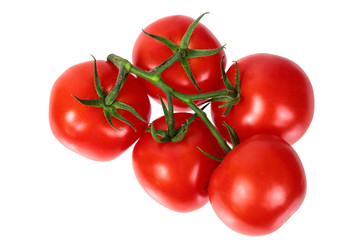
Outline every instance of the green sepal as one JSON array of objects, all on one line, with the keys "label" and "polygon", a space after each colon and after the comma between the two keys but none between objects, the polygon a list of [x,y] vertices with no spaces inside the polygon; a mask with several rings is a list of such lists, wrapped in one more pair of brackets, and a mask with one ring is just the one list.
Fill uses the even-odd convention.
[{"label": "green sepal", "polygon": [[232,148],[233,148],[239,144],[240,142],[239,138],[236,132],[231,126],[224,122],[223,126],[224,125],[227,129],[232,143]]},{"label": "green sepal", "polygon": [[112,116],[121,121],[131,126],[134,130],[136,133],[136,129],[134,125],[128,120],[119,114],[115,108],[110,108],[112,109],[111,113],[112,111]]},{"label": "green sepal", "polygon": [[94,56],[92,55],[91,55],[94,60],[94,75],[95,87],[97,94],[99,97],[100,98],[105,98],[107,94],[106,94],[101,85],[100,82],[97,69],[96,60]]},{"label": "green sepal", "polygon": [[180,49],[187,49],[188,47],[189,42],[192,34],[196,26],[203,16],[209,13],[210,12],[206,12],[199,16],[189,27],[183,37],[180,43]]},{"label": "green sepal", "polygon": [[82,104],[87,106],[98,107],[105,107],[105,105],[102,99],[81,99],[72,94],[73,97]]},{"label": "green sepal", "polygon": [[142,30],[143,32],[144,33],[150,37],[158,41],[159,41],[164,44],[168,47],[174,52],[177,52],[179,50],[179,46],[168,39],[164,37],[157,35],[151,34],[147,32],[144,30]]},{"label": "green sepal", "polygon": [[127,104],[116,100],[116,101],[111,105],[117,109],[121,109],[125,110],[129,112],[139,119],[140,120],[146,123],[149,123],[139,115],[134,108]]},{"label": "green sepal", "polygon": [[[189,27],[183,37],[179,45],[180,49],[183,49],[187,51],[188,54],[189,49],[188,48],[188,47],[191,36],[196,26],[204,15],[209,13],[207,12],[199,16]],[[200,93],[201,93],[201,91],[197,84],[191,71],[190,64],[189,66],[188,58],[187,53],[186,55],[184,58],[180,59],[180,62],[186,73],[193,84]],[[194,54],[194,51],[191,53]]]},{"label": "green sepal", "polygon": [[171,141],[168,138],[167,134],[162,138],[161,139],[159,138],[157,133],[158,133],[159,130],[156,130],[153,125],[153,123],[151,123],[150,130],[151,133],[153,138],[156,142],[163,143]]},{"label": "green sepal", "polygon": [[223,61],[225,57],[225,55],[224,55],[221,60],[220,69],[221,67],[221,72],[225,87],[230,90],[234,90],[234,91],[236,90],[231,83],[225,72],[224,68],[223,67]]},{"label": "green sepal", "polygon": [[184,58],[180,59],[180,62],[187,75],[193,84],[200,93],[201,93],[201,91],[196,82],[191,70],[188,59],[187,58]]},{"label": "green sepal", "polygon": [[212,155],[207,153],[204,151],[199,147],[197,147],[203,154],[212,159],[217,161],[222,162],[224,158],[215,156]]},{"label": "green sepal", "polygon": [[[167,64],[172,60],[174,55],[173,55],[166,60],[154,68],[148,71],[149,72],[157,72],[159,68],[160,69],[164,68],[165,65],[169,65]],[[164,70],[159,73],[160,75]]]},{"label": "green sepal", "polygon": [[235,105],[230,104],[232,105],[227,106],[223,114],[222,115],[223,117],[227,116],[234,106]]},{"label": "green sepal", "polygon": [[105,117],[108,122],[111,126],[112,127],[116,130],[121,131],[123,130],[121,129],[120,129],[114,126],[114,125],[111,118],[112,116],[111,112],[104,108],[103,110],[104,114]]},{"label": "green sepal", "polygon": [[240,98],[238,97],[234,99],[230,101],[229,101],[226,103],[218,107],[221,108],[226,107],[226,108],[223,114],[221,115],[224,116],[224,117],[228,115],[228,114],[235,105],[239,102],[240,102]]},{"label": "green sepal", "polygon": [[150,131],[154,140],[157,142],[161,143],[161,141],[159,137],[157,135],[155,131],[155,129],[153,125],[153,123],[151,123],[150,127]]},{"label": "green sepal", "polygon": [[225,45],[215,49],[187,49],[186,52],[186,57],[189,58],[204,57],[213,55],[218,53],[225,48]]},{"label": "green sepal", "polygon": [[111,117],[113,117],[129,125],[136,131],[136,129],[132,123],[128,120],[122,116],[118,113],[115,107],[111,106],[112,107],[108,107],[104,108],[104,114],[108,122],[114,129],[119,130],[121,129],[116,128],[113,124]]}]

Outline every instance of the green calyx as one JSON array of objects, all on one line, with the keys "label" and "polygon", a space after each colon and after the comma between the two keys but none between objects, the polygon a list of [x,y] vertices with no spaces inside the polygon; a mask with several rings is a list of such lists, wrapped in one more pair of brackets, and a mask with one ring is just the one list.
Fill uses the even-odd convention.
[{"label": "green calyx", "polygon": [[[172,94],[167,92],[167,96],[168,108],[166,107],[164,102],[160,96],[159,96],[163,110],[166,123],[167,123],[167,130],[163,130],[155,129],[152,123],[148,128],[147,131],[151,133],[154,140],[160,143],[171,142],[179,142],[184,139],[188,130],[190,125],[198,115],[195,113],[183,123],[180,127],[176,129],[174,125],[174,118],[172,98]],[[202,108],[202,110],[203,110],[207,105]]]},{"label": "green calyx", "polygon": [[235,105],[241,101],[240,88],[240,76],[239,69],[238,65],[236,61],[234,62],[236,65],[236,75],[235,86],[233,86],[226,74],[224,69],[223,66],[223,62],[224,56],[221,61],[221,71],[224,84],[226,88],[229,92],[230,94],[223,96],[213,97],[215,98],[210,99],[210,101],[222,101],[227,102],[222,105],[219,106],[219,108],[226,108],[222,116],[226,116],[231,110]]},{"label": "green calyx", "polygon": [[239,143],[240,145],[240,141],[238,136],[236,132],[231,126],[224,122],[223,126],[224,125],[226,127],[230,137],[232,144],[232,148],[235,148]]},{"label": "green calyx", "polygon": [[135,126],[128,120],[122,116],[118,113],[117,109],[125,110],[131,113],[139,119],[147,123],[147,121],[142,118],[136,111],[134,108],[127,104],[116,100],[117,97],[127,77],[129,72],[124,64],[120,66],[118,66],[119,70],[119,74],[118,75],[117,80],[114,86],[108,94],[104,91],[100,83],[96,63],[96,59],[92,56],[94,60],[94,75],[95,87],[97,94],[99,98],[97,99],[81,99],[72,94],[72,96],[78,101],[82,104],[87,106],[103,108],[103,112],[106,119],[111,126],[115,129],[120,131],[123,130],[118,128],[113,124],[112,117],[113,117],[129,125],[136,131]]},{"label": "green calyx", "polygon": [[155,35],[147,32],[143,30],[145,34],[154,39],[163,43],[173,51],[173,55],[166,60],[158,66],[149,72],[154,72],[159,75],[175,62],[178,61],[180,62],[184,70],[192,83],[201,94],[201,91],[192,73],[189,62],[189,58],[203,57],[210,56],[216,54],[222,50],[225,46],[220,47],[215,49],[189,49],[188,47],[191,36],[196,26],[204,15],[209,13],[204,13],[193,22],[189,27],[183,37],[179,45],[178,45],[167,39],[161,36]]},{"label": "green calyx", "polygon": [[146,131],[150,132],[152,135],[153,139],[157,142],[161,143],[172,142],[179,142],[184,139],[191,123],[197,116],[197,114],[193,114],[190,118],[185,121],[179,128],[175,129],[174,135],[170,137],[169,130],[170,129],[164,130],[155,129],[153,123],[148,127]]}]

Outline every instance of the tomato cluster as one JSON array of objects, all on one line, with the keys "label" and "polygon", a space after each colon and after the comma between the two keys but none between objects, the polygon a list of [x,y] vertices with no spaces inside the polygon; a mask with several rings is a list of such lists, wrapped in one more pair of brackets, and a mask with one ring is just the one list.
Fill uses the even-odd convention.
[{"label": "tomato cluster", "polygon": [[[314,111],[314,96],[311,84],[304,71],[295,63],[286,58],[270,54],[255,54],[238,59],[225,73],[226,59],[223,47],[209,29],[199,22],[204,14],[195,20],[186,16],[170,16],[157,20],[144,29],[136,41],[133,50],[133,64],[115,55],[109,55],[108,61],[93,61],[81,63],[66,70],[56,81],[51,92],[49,113],[50,125],[54,135],[66,147],[88,158],[99,161],[106,161],[116,158],[134,143],[133,156],[133,169],[140,184],[153,199],[165,207],[178,212],[189,212],[200,208],[209,201],[216,215],[230,228],[245,235],[265,235],[277,230],[302,205],[306,192],[306,176],[300,159],[292,145],[303,136],[311,123]],[[151,108],[148,96],[157,100],[163,107],[164,115],[149,125]],[[208,119],[203,110],[210,103],[212,120]],[[227,144],[232,142],[232,148]]]}]

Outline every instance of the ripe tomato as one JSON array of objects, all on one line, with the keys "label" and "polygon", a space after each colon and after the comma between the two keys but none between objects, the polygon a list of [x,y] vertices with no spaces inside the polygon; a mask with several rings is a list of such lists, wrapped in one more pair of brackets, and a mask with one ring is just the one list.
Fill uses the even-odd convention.
[{"label": "ripe tomato", "polygon": [[[134,46],[132,56],[133,64],[145,70],[151,70],[169,58],[174,53],[166,45],[148,36],[142,32],[137,39]],[[221,77],[220,63],[222,58],[225,54],[223,50],[212,56],[193,58],[189,58],[189,64],[198,86],[203,93],[214,91],[219,84]],[[176,44],[179,45],[183,36],[189,27],[195,20],[187,16],[177,15],[162,18],[152,23],[144,29],[146,32],[164,37]],[[198,94],[199,92],[190,80],[180,63],[176,62],[161,74],[162,79],[169,85],[176,90],[182,93],[189,94]],[[215,49],[222,46],[211,31],[202,24],[198,23],[190,39],[188,49]],[[166,95],[154,85],[143,79],[145,85],[148,93],[153,99],[159,100],[159,95],[166,101]],[[174,105],[176,110],[187,110],[188,108],[185,104],[174,98]],[[226,59],[224,59],[224,68],[226,64]]]},{"label": "ripe tomato", "polygon": [[275,135],[263,134],[258,134],[244,141],[234,148],[224,159],[218,168],[214,171],[209,184],[209,194],[210,202],[217,216],[228,226],[232,229],[240,233],[247,235],[263,235],[268,234],[278,229],[299,208],[303,201],[306,193],[306,178],[302,164],[298,156],[292,147],[282,139]]},{"label": "ripe tomato", "polygon": [[[173,142],[159,143],[154,140],[149,132],[145,133],[136,144],[133,151],[133,166],[135,174],[140,184],[147,193],[156,201],[162,205],[172,210],[180,212],[187,212],[195,210],[205,205],[208,201],[207,185],[212,172],[220,163],[204,155],[198,148],[199,146],[203,151],[216,156],[224,156],[224,152],[206,126],[201,120],[197,117],[190,125],[185,137],[179,142]],[[175,127],[177,128],[187,120],[191,115],[190,113],[175,113]],[[154,128],[165,130],[166,126],[165,118],[162,117],[154,121]]]},{"label": "ripe tomato", "polygon": [[[136,133],[131,126],[116,119],[113,119],[114,126],[123,130],[121,131],[115,130],[110,126],[105,117],[102,108],[86,106],[77,101],[72,95],[73,94],[79,98],[86,99],[98,99],[94,82],[94,62],[90,61],[75,65],[65,71],[56,81],[51,91],[49,111],[49,118],[52,131],[56,138],[64,145],[75,152],[93,160],[104,161],[113,159],[117,157],[138,139],[146,129],[147,123],[143,122],[128,112],[123,110],[118,110],[119,114],[123,116],[133,124],[137,130]],[[120,92],[116,100],[123,102],[133,107],[145,120],[149,121],[150,117],[150,103],[148,97],[141,84],[141,82],[132,75],[129,75]],[[98,73],[101,85],[106,93],[110,91],[116,82],[118,70],[112,63],[105,61],[97,61]]]},{"label": "ripe tomato", "polygon": [[[235,129],[241,141],[258,133],[269,133],[277,135],[292,144],[302,137],[311,123],[314,112],[314,96],[312,86],[307,76],[301,68],[293,62],[285,58],[279,56],[268,54],[255,54],[243,58],[237,61],[240,73],[241,92],[240,90],[241,101],[235,105],[228,115],[223,117],[224,108],[218,108],[223,102],[214,102],[211,107],[213,120],[223,137],[230,141],[226,127],[222,125],[225,122]],[[227,76],[234,85],[236,76],[236,66],[234,63],[227,72]]]}]

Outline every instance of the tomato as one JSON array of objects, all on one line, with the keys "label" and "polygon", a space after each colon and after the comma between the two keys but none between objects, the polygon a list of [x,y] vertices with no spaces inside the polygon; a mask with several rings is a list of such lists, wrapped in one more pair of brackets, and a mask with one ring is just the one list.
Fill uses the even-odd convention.
[{"label": "tomato", "polygon": [[[132,56],[133,64],[145,70],[151,70],[169,58],[173,54],[172,50],[162,43],[150,37],[142,32],[137,39],[134,46]],[[225,54],[223,50],[212,56],[193,58],[189,58],[189,64],[197,84],[203,93],[214,91],[220,83],[221,75],[220,65],[221,59]],[[193,23],[194,19],[186,16],[176,15],[162,18],[152,23],[144,29],[146,32],[164,37],[176,44],[179,45],[183,37],[189,26]],[[174,89],[182,93],[189,94],[198,94],[199,92],[190,80],[179,61],[177,62],[160,74],[163,80]],[[221,44],[205,25],[198,23],[190,39],[188,49],[215,49],[221,47]],[[154,85],[143,79],[145,85],[148,93],[154,99],[159,100],[159,94],[165,101],[166,95]],[[174,103],[175,109],[180,110],[188,109],[186,105],[175,98]],[[226,59],[224,59],[224,68],[226,64]]]},{"label": "tomato", "polygon": [[[314,112],[314,95],[311,83],[303,70],[295,63],[285,58],[270,54],[254,54],[238,60],[237,63],[239,68],[241,89],[240,93],[241,101],[233,107],[229,114],[224,117],[222,115],[225,109],[219,107],[224,102],[214,102],[211,107],[213,120],[223,137],[230,141],[227,130],[223,124],[225,122],[235,129],[241,141],[258,133],[269,133],[277,135],[284,139],[291,144],[294,143],[302,137],[308,128],[312,120]],[[226,73],[231,82],[235,85],[236,73],[236,66],[234,63]]]},{"label": "tomato", "polygon": [[[205,152],[215,156],[224,156],[224,152],[219,145],[204,123],[197,117],[190,125],[185,137],[179,142],[172,142],[160,143],[155,141],[149,132],[145,133],[136,144],[133,150],[133,166],[135,174],[140,184],[147,193],[155,200],[162,205],[172,210],[180,212],[187,212],[195,210],[205,205],[208,201],[207,185],[213,171],[219,163],[203,154],[198,148],[199,147]],[[191,115],[190,113],[174,113],[175,127],[178,127],[186,121]],[[153,122],[155,129],[166,129],[166,122],[164,116]]]},{"label": "tomato", "polygon": [[[94,62],[90,61],[75,65],[65,71],[56,81],[51,92],[49,110],[49,118],[52,131],[56,138],[64,145],[68,148],[86,157],[94,160],[103,161],[110,160],[116,158],[138,139],[143,133],[147,127],[147,123],[141,121],[129,112],[122,110],[118,110],[119,114],[131,122],[136,127],[136,133],[130,125],[113,118],[113,124],[122,131],[116,130],[110,126],[105,117],[102,108],[86,106],[77,101],[72,94],[79,98],[86,99],[97,99],[99,98],[95,89],[94,78]],[[151,112],[149,99],[140,82],[135,76],[129,75],[124,84],[116,100],[123,102],[133,107],[145,120],[149,121]],[[108,93],[114,85],[119,71],[112,63],[105,61],[97,61],[97,65],[100,82],[105,92]]]},{"label": "tomato", "polygon": [[305,198],[306,190],[306,178],[302,164],[295,150],[285,141],[277,136],[268,134],[258,134],[244,141],[235,147],[224,159],[218,168],[214,171],[209,184],[209,196],[211,205],[218,217],[228,226],[232,229],[240,233],[247,235],[263,235],[268,234],[278,229],[300,206]]}]

